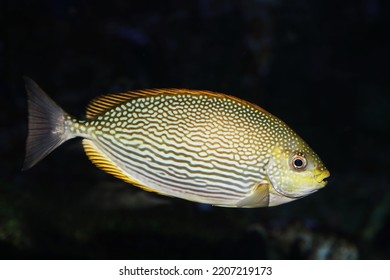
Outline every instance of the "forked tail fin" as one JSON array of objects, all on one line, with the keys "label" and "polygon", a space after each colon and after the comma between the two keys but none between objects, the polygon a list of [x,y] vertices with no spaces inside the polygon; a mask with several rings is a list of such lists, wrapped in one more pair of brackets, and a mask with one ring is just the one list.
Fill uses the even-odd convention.
[{"label": "forked tail fin", "polygon": [[67,115],[33,80],[27,77],[24,77],[26,89],[28,97],[28,135],[26,145],[26,154],[22,170],[26,170],[32,167],[64,142],[74,137],[67,127],[66,123]]}]

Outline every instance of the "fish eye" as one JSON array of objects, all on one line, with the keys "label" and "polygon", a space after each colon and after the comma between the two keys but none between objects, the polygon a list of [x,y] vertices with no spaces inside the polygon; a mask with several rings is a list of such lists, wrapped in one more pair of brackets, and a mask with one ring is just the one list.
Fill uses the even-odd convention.
[{"label": "fish eye", "polygon": [[305,157],[303,155],[299,154],[294,154],[292,158],[292,166],[297,170],[303,170],[307,165],[307,161]]}]

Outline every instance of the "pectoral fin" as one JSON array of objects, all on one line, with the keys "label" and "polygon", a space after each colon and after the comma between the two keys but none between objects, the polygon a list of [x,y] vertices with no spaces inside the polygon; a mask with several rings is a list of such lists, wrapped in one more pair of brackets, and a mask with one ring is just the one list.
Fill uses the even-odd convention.
[{"label": "pectoral fin", "polygon": [[267,183],[256,183],[253,188],[251,195],[241,200],[237,203],[237,207],[249,208],[264,207],[268,207],[269,205],[269,189],[270,185]]}]

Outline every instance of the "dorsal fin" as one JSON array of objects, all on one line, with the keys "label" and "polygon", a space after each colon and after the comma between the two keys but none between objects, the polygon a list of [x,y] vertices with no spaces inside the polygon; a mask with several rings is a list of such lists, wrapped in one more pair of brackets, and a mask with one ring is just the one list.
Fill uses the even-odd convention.
[{"label": "dorsal fin", "polygon": [[86,113],[86,117],[90,119],[93,118],[111,108],[131,99],[136,98],[141,96],[136,93],[138,92],[130,92],[126,93],[117,93],[104,95],[97,98],[91,101],[87,106]]},{"label": "dorsal fin", "polygon": [[83,139],[82,143],[85,151],[87,155],[91,162],[104,171],[126,182],[141,188],[147,191],[159,193],[155,190],[145,186],[137,180],[127,175],[113,162],[101,153],[91,140]]},{"label": "dorsal fin", "polygon": [[127,92],[123,93],[117,93],[109,94],[98,97],[90,102],[87,106],[86,113],[87,118],[91,119],[106,111],[111,108],[129,100],[142,97],[146,97],[162,95],[190,94],[195,95],[205,94],[210,95],[221,95],[223,94],[218,94],[208,91],[195,90],[183,89],[175,89],[151,89],[132,91]]},{"label": "dorsal fin", "polygon": [[258,106],[249,102],[240,99],[236,97],[220,93],[204,90],[179,89],[171,88],[165,88],[163,89],[151,89],[132,91],[127,92],[123,93],[116,93],[104,95],[97,98],[93,100],[87,105],[86,114],[87,118],[91,119],[97,116],[111,108],[129,100],[142,97],[147,97],[163,95],[176,95],[180,94],[199,95],[203,95],[211,97],[226,98],[234,100],[243,104],[255,107],[262,111],[266,111]]}]

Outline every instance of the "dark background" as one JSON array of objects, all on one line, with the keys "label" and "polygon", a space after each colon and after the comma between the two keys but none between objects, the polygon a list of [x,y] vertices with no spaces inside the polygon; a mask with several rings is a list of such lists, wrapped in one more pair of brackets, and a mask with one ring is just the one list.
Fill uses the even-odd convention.
[{"label": "dark background", "polygon": [[[126,1],[50,0],[42,1],[2,0],[0,6],[0,163],[0,259],[11,259],[278,259],[334,258],[339,259],[390,259],[390,200],[389,149],[390,107],[389,52],[390,20],[389,1],[372,0],[316,1],[303,0],[287,1],[268,0]],[[332,173],[327,188],[301,200],[273,208],[243,209],[218,208],[147,193],[124,183],[97,169],[85,156],[79,138],[66,143],[31,170],[21,173],[27,127],[27,110],[22,75],[30,76],[58,103],[68,112],[83,118],[85,105],[96,96],[106,93],[145,88],[178,87],[213,90],[230,94],[260,105],[282,119],[307,141],[323,160]]]}]

